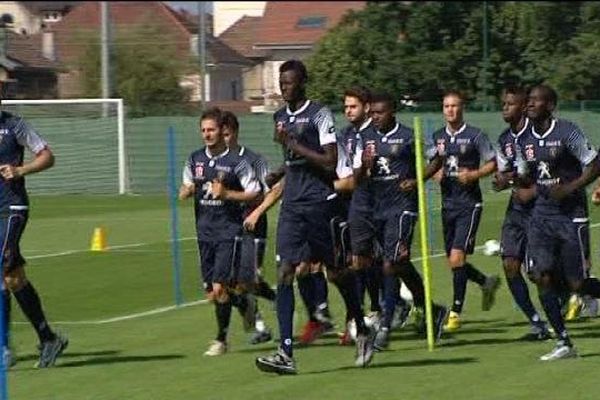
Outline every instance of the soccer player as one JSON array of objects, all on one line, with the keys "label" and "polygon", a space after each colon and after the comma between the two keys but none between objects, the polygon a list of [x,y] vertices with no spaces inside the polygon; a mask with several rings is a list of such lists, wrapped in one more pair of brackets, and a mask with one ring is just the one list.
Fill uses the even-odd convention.
[{"label": "soccer player", "polygon": [[[204,286],[209,298],[214,301],[218,330],[217,336],[204,354],[208,356],[218,356],[227,352],[227,335],[230,321],[232,302],[230,293],[235,293],[233,289],[244,290],[254,283],[254,269],[250,272],[239,270],[239,256],[242,232],[243,214],[242,204],[254,201],[260,194],[260,185],[248,160],[237,152],[228,150],[223,134],[223,113],[217,108],[205,110],[200,119],[201,133],[205,146],[191,154],[186,163],[183,174],[183,183],[180,189],[179,198],[185,199],[193,196],[201,270]],[[253,316],[255,311],[246,305],[246,310],[251,310]]]},{"label": "soccer player", "polygon": [[[505,276],[512,296],[531,324],[531,331],[521,338],[525,340],[548,340],[551,336],[545,323],[541,319],[530,298],[527,283],[521,273],[521,266],[525,260],[527,237],[527,230],[535,200],[534,198],[525,203],[520,203],[511,197],[509,201],[504,222],[502,227],[501,244],[501,254]],[[494,186],[496,190],[502,190],[510,187],[517,174],[518,164],[520,160],[520,141],[522,137],[526,136],[531,128],[529,120],[526,116],[527,108],[527,92],[522,88],[509,88],[504,91],[502,102],[502,115],[505,122],[510,126],[502,132],[498,140],[497,157],[497,172],[495,176]]]},{"label": "soccer player", "polygon": [[[249,279],[254,279],[254,284],[249,289],[251,293],[246,293],[246,300],[236,298],[239,311],[242,315],[246,324],[254,322],[254,332],[250,340],[250,344],[258,344],[271,340],[272,336],[253,298],[253,293],[274,303],[276,295],[274,291],[262,277],[262,269],[266,245],[268,226],[266,214],[263,214],[259,219],[251,231],[245,229],[242,239],[239,270],[249,274]],[[265,180],[268,173],[268,164],[265,158],[244,146],[240,146],[238,141],[239,133],[239,121],[233,112],[223,111],[223,133],[226,145],[232,151],[237,152],[241,156],[245,157],[253,169],[260,184],[262,194],[266,193],[268,189]],[[260,196],[255,202],[245,204],[244,218],[248,216],[262,201],[263,196]],[[243,309],[244,305],[255,308],[255,316],[249,322],[245,318],[251,310]]]},{"label": "soccer player", "polygon": [[[413,295],[415,307],[423,310],[425,306],[425,294],[422,278],[411,261],[411,249],[414,227],[418,216],[414,138],[413,130],[395,120],[396,102],[388,93],[373,94],[371,101],[371,113],[374,129],[363,131],[354,159],[355,175],[359,183],[365,180],[370,181],[373,198],[373,214],[372,223],[363,225],[364,230],[353,237],[354,250],[358,255],[372,254],[371,246],[375,237],[383,248],[383,271],[388,281],[397,277],[402,279]],[[391,321],[399,287],[385,283],[384,294],[386,301],[384,316],[375,340],[375,346],[379,351],[388,347]],[[435,338],[439,340],[447,315],[447,308],[433,303],[433,315]],[[388,307],[388,298],[394,299]]]},{"label": "soccer player", "polygon": [[272,355],[256,358],[256,365],[260,370],[282,374],[293,374],[297,373],[293,353],[292,341],[294,301],[293,281],[296,267],[302,262],[323,263],[328,269],[332,280],[339,289],[347,308],[357,323],[357,357],[355,362],[356,366],[365,366],[372,360],[373,350],[368,330],[364,324],[362,311],[356,290],[355,276],[347,269],[340,271],[334,269],[334,248],[330,223],[334,213],[332,200],[337,196],[334,190],[335,171],[338,159],[337,154],[336,131],[332,114],[329,109],[306,98],[305,87],[308,77],[304,64],[297,60],[289,60],[281,65],[279,83],[286,105],[275,113],[275,140],[283,146],[285,153],[285,183],[277,230],[277,253],[280,259],[278,270],[277,308],[281,345],[277,352]]},{"label": "soccer player", "polygon": [[561,311],[559,297],[564,282],[570,291],[582,295],[590,295],[596,298],[600,297],[600,282],[594,278],[588,278],[585,251],[588,219],[586,187],[600,175],[600,158],[581,129],[570,121],[554,118],[553,113],[557,103],[557,94],[550,86],[539,85],[532,88],[528,97],[527,114],[532,123],[531,133],[520,139],[521,151],[526,167],[519,171],[523,181],[531,180],[534,184],[529,189],[518,192],[519,199],[525,200],[529,197],[536,196],[528,232],[527,254],[529,271],[538,286],[540,300],[549,321],[557,336],[557,344],[552,351],[540,357],[542,362],[578,356],[565,326]]},{"label": "soccer player", "polygon": [[[1,110],[0,119],[0,235],[2,242],[1,259],[4,283],[2,291],[5,335],[1,338],[4,361],[6,368],[14,363],[9,347],[9,333],[11,293],[36,332],[40,343],[40,353],[37,368],[53,367],[57,358],[68,347],[68,339],[52,330],[45,316],[40,298],[32,283],[27,278],[24,267],[26,263],[20,252],[20,240],[28,220],[29,201],[24,176],[46,170],[54,165],[54,156],[47,143],[23,118]],[[24,153],[25,147],[36,156],[30,162],[24,162]]]},{"label": "soccer player", "polygon": [[467,261],[467,255],[472,254],[474,250],[476,235],[482,211],[482,195],[479,185],[479,179],[493,173],[496,167],[494,150],[486,134],[479,129],[466,123],[463,118],[464,98],[458,91],[448,91],[443,98],[443,115],[446,122],[445,127],[433,133],[433,143],[429,150],[430,162],[426,168],[425,179],[429,178],[441,169],[443,178],[440,183],[442,194],[442,219],[445,247],[448,263],[453,273],[453,304],[445,330],[451,332],[460,328],[460,315],[463,308],[468,280],[474,281],[482,288],[482,308],[485,312],[491,308],[495,300],[495,295],[501,281],[497,275],[488,277]]}]

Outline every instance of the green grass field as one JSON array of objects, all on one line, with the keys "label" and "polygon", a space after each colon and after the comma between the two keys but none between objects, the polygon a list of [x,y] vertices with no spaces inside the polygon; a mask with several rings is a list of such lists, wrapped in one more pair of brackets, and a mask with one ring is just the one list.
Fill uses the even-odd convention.
[{"label": "green grass field", "polygon": [[[213,307],[204,303],[147,315],[139,315],[174,303],[169,234],[170,230],[169,211],[166,196],[33,196],[30,222],[22,243],[22,251],[28,259],[28,273],[41,295],[48,316],[55,327],[69,336],[70,346],[53,369],[34,370],[36,337],[13,302],[13,337],[18,363],[9,373],[9,396],[10,400],[157,399],[361,399],[368,398],[449,399],[527,399],[537,396],[546,399],[597,399],[597,372],[600,367],[600,320],[572,323],[569,327],[582,358],[547,364],[536,359],[552,347],[553,343],[525,343],[516,341],[528,328],[520,312],[515,309],[505,284],[501,289],[495,308],[488,312],[481,312],[479,288],[469,285],[463,329],[452,336],[444,336],[440,346],[433,352],[427,352],[426,341],[416,336],[410,325],[396,332],[389,351],[378,353],[369,369],[353,368],[354,348],[337,346],[337,337],[324,337],[310,347],[295,351],[300,375],[292,377],[279,377],[262,374],[254,366],[254,358],[275,348],[275,343],[249,346],[238,315],[234,312],[230,340],[231,352],[221,358],[206,358],[202,354],[215,333]],[[192,211],[188,204],[180,209],[183,290],[186,303],[204,298],[198,289],[197,254],[193,234]],[[478,238],[479,245],[489,238],[498,238],[507,194],[486,193],[486,204]],[[448,304],[451,299],[450,275],[442,257],[432,258],[434,297]],[[109,245],[119,247],[103,253],[88,252],[93,227],[103,226],[107,229]],[[487,273],[500,273],[500,260],[496,257],[485,257],[479,251],[471,260]],[[338,326],[344,315],[339,294],[331,286],[330,297]],[[273,244],[271,240],[266,267],[268,280],[274,282]],[[305,312],[297,295],[296,332],[305,321]],[[276,329],[275,315],[270,305],[260,302],[269,324]],[[592,228],[593,262],[597,265],[597,229]],[[593,221],[598,221],[598,213],[595,209]],[[442,231],[436,218],[436,232]]]}]

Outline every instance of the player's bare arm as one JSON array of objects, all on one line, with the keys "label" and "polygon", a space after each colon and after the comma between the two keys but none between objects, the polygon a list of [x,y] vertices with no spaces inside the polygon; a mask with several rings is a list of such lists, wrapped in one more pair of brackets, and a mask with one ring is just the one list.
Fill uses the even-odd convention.
[{"label": "player's bare arm", "polygon": [[260,217],[270,209],[281,197],[283,192],[284,178],[280,179],[264,197],[263,201],[246,217],[243,223],[245,229],[249,231],[253,231]]},{"label": "player's bare arm", "polygon": [[7,164],[0,165],[0,175],[7,180],[17,179],[26,175],[46,170],[54,165],[54,157],[52,152],[47,147],[36,154],[33,160],[20,166],[18,166]]},{"label": "player's bare arm", "polygon": [[484,164],[478,169],[468,169],[464,168],[459,170],[457,178],[461,184],[467,184],[475,182],[480,179],[493,173],[496,169],[496,160],[490,160]]},{"label": "player's bare arm", "polygon": [[600,176],[600,159],[597,155],[596,158],[586,166],[578,178],[568,183],[555,185],[550,190],[550,196],[556,200],[562,200],[574,192],[590,184]]}]

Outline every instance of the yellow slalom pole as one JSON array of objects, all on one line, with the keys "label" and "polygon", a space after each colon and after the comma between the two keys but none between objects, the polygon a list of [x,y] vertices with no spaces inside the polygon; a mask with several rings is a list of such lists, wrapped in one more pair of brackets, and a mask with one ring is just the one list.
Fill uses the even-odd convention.
[{"label": "yellow slalom pole", "polygon": [[423,135],[421,121],[420,117],[415,117],[413,126],[414,130],[416,168],[417,177],[419,224],[421,251],[424,278],[427,332],[428,351],[433,351],[434,343],[432,307],[431,290],[431,273],[429,263],[429,253],[427,233],[427,218],[428,214],[427,205],[425,194],[425,183],[423,177],[424,172],[423,151]]}]

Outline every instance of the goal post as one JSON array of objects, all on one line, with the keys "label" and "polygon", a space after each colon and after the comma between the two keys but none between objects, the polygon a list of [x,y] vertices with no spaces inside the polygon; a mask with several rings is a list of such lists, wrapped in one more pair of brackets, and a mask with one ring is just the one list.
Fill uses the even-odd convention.
[{"label": "goal post", "polygon": [[125,194],[129,192],[129,179],[126,146],[123,98],[95,98],[90,99],[14,100],[1,100],[2,109],[23,117],[30,124],[47,140],[57,159],[57,165],[39,178],[34,179],[31,188],[34,193],[92,193],[107,194],[114,193]]}]

